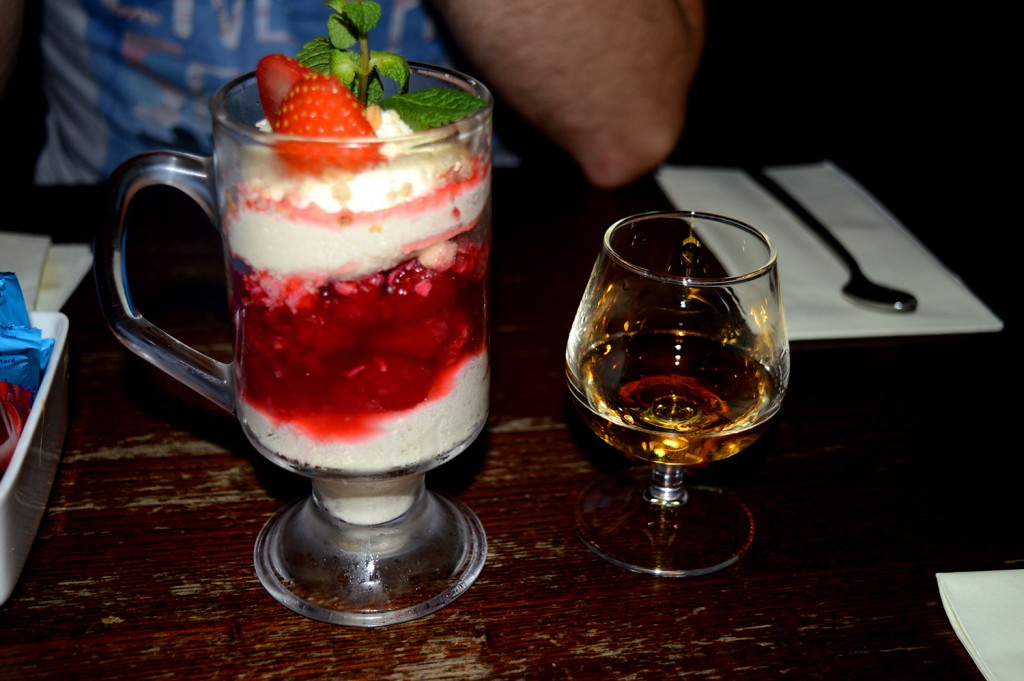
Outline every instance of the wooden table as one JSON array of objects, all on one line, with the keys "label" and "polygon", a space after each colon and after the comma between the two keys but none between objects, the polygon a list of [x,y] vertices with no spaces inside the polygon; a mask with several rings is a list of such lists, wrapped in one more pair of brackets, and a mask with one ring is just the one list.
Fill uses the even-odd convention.
[{"label": "wooden table", "polygon": [[[599,192],[556,173],[499,170],[495,179],[492,411],[487,431],[469,451],[430,475],[429,485],[464,500],[481,518],[489,538],[488,563],[476,584],[449,607],[412,623],[370,630],[324,624],[298,616],[272,600],[257,580],[251,559],[255,536],[270,513],[307,491],[307,482],[264,461],[247,443],[236,420],[146,365],[117,342],[103,321],[89,280],[64,307],[71,321],[71,417],[64,456],[38,538],[18,587],[0,611],[0,677],[6,679],[126,678],[650,679],[982,679],[952,629],[940,602],[934,573],[1021,567],[1024,556],[1012,429],[1018,396],[1008,294],[988,279],[978,258],[964,258],[962,274],[1009,323],[1006,332],[973,336],[794,344],[791,391],[773,428],[753,448],[709,472],[742,495],[758,524],[752,549],[733,567],[700,578],[659,579],[617,569],[588,551],[573,534],[573,504],[580,489],[601,475],[608,452],[581,428],[567,400],[563,367],[564,340],[605,227],[619,216],[668,205],[652,180],[615,192]],[[154,192],[134,215],[160,224],[150,230],[134,229],[128,249],[136,301],[149,319],[209,354],[227,360],[230,346],[219,241],[195,208],[170,194]],[[36,190],[37,228],[66,241],[90,241],[100,196],[95,188]]]}]

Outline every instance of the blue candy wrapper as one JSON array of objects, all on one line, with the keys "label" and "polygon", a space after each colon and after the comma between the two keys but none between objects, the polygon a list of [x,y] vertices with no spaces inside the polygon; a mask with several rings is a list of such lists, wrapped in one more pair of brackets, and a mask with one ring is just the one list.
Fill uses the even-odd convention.
[{"label": "blue candy wrapper", "polygon": [[33,401],[54,346],[54,339],[42,337],[41,329],[31,327],[30,320],[21,287],[14,273],[0,271],[0,473],[2,473],[13,451],[32,406]]},{"label": "blue candy wrapper", "polygon": [[42,338],[42,332],[36,328],[20,326],[0,326],[0,382],[12,383],[33,392],[37,392],[41,378],[52,352],[54,340]]},{"label": "blue candy wrapper", "polygon": [[0,272],[0,326],[30,326],[29,316],[22,289],[16,275],[11,272]]}]

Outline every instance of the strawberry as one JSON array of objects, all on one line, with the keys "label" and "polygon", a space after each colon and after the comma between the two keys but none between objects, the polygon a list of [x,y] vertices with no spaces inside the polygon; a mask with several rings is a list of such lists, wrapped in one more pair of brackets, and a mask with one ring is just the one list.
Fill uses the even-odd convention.
[{"label": "strawberry", "polygon": [[278,117],[282,101],[295,84],[307,74],[313,71],[298,61],[283,54],[270,54],[261,58],[256,67],[256,75],[261,104],[268,121],[272,128],[276,127]]},{"label": "strawberry", "polygon": [[[304,136],[349,138],[360,137],[375,137],[374,129],[366,117],[362,103],[342,84],[334,77],[310,71],[297,82],[281,101],[275,132]],[[344,170],[356,170],[381,159],[379,150],[374,145],[360,145],[346,146],[343,142],[336,145],[325,143],[282,142],[277,145],[278,152],[288,164],[302,171],[316,173],[328,168],[338,168]]]}]

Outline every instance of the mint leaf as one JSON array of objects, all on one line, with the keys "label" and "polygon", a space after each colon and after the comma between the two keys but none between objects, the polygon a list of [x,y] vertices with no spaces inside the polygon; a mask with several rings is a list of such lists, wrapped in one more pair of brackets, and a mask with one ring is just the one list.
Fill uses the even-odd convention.
[{"label": "mint leaf", "polygon": [[331,73],[330,62],[331,58],[331,54],[338,51],[333,49],[331,42],[325,37],[320,36],[305,44],[296,56],[297,60],[315,71],[325,74]]},{"label": "mint leaf", "polygon": [[393,53],[372,51],[370,55],[370,66],[377,69],[381,75],[397,83],[400,93],[404,93],[407,91],[410,71],[408,63],[404,57]]},{"label": "mint leaf", "polygon": [[462,91],[439,88],[432,88],[411,93],[396,95],[380,102],[381,108],[395,110],[414,131],[446,125],[471,115],[486,103],[481,99]]},{"label": "mint leaf", "polygon": [[367,105],[378,104],[384,96],[384,87],[380,76],[378,72],[374,71],[370,73],[367,84],[367,89],[366,100]]},{"label": "mint leaf", "polygon": [[329,17],[327,22],[328,32],[328,40],[331,45],[339,50],[345,50],[358,42],[358,35],[352,32],[350,23],[346,22],[342,14],[334,14]]},{"label": "mint leaf", "polygon": [[329,55],[329,68],[326,72],[333,76],[343,83],[346,87],[353,91],[357,84],[360,64],[360,57],[358,53],[336,50],[332,50]]},{"label": "mint leaf", "polygon": [[382,11],[379,3],[368,1],[360,1],[340,3],[341,6],[339,10],[337,0],[334,0],[332,7],[341,15],[353,34],[357,36],[366,36],[371,30],[375,28],[381,16]]}]

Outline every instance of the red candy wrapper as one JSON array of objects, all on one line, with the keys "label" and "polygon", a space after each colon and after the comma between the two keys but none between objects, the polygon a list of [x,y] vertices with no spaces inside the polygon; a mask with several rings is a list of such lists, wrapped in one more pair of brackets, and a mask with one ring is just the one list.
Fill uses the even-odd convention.
[{"label": "red candy wrapper", "polygon": [[50,357],[54,343],[53,339],[43,339],[40,330],[32,327],[22,291],[16,275],[9,272],[0,272],[0,477],[6,469],[28,418],[42,376]]},{"label": "red candy wrapper", "polygon": [[13,454],[28,417],[34,397],[34,393],[24,388],[7,382],[0,381],[0,477],[6,468]]}]

